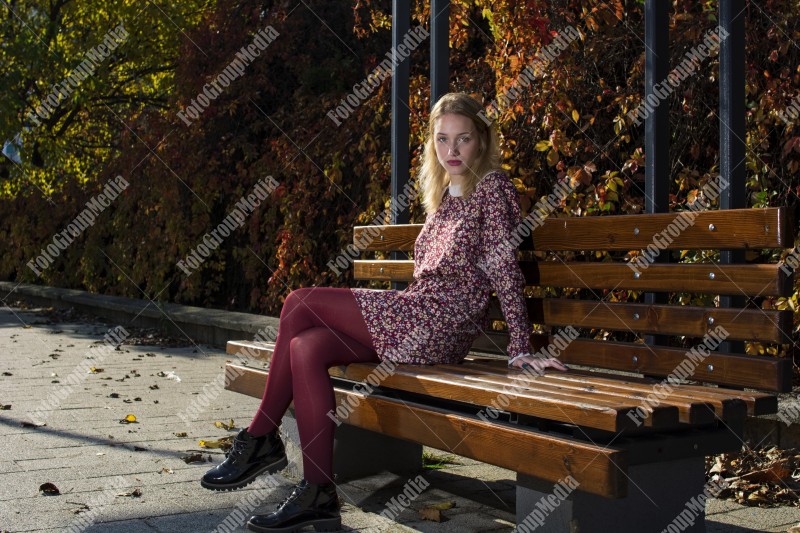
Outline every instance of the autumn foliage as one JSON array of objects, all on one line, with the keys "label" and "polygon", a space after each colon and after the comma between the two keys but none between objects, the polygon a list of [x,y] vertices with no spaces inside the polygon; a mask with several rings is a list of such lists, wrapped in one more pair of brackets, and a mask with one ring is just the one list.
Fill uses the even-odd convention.
[{"label": "autumn foliage", "polygon": [[[350,272],[338,277],[325,266],[352,240],[352,226],[367,224],[388,206],[390,176],[390,82],[386,79],[339,127],[326,115],[384,58],[391,45],[391,1],[368,0],[352,2],[258,3],[221,0],[183,40],[176,72],[176,91],[168,109],[152,108],[126,117],[118,132],[120,148],[101,175],[86,185],[66,179],[54,205],[32,190],[0,205],[0,239],[6,252],[0,260],[0,277],[112,294],[277,315],[284,297],[294,288],[313,285],[352,286]],[[451,2],[450,89],[472,93],[489,104],[567,26],[581,33],[497,119],[506,169],[515,181],[525,213],[561,179],[570,179],[577,188],[554,216],[593,216],[642,212],[644,203],[644,127],[635,125],[627,115],[642,101],[644,82],[643,4],[635,1],[456,1]],[[779,115],[800,93],[800,77],[796,2],[767,0],[746,7],[747,181],[750,207],[795,205],[800,189],[800,133],[797,122],[784,122]],[[718,61],[714,53],[669,98],[671,130],[670,169],[672,208],[679,209],[719,172]],[[122,174],[131,185],[39,280],[25,266],[110,178]],[[176,266],[261,178],[272,176],[281,184],[196,272],[187,277]],[[261,28],[272,25],[280,36],[189,127],[176,116]],[[675,64],[716,25],[717,3],[677,0],[670,14],[671,64]],[[427,43],[413,53],[410,95],[412,164],[416,169],[430,104]],[[428,3],[415,1],[412,23],[428,25]],[[764,307],[795,308],[796,297],[764,302]],[[418,203],[412,206],[412,222],[423,222],[424,214]],[[700,261],[708,258],[689,255],[683,261]]]}]

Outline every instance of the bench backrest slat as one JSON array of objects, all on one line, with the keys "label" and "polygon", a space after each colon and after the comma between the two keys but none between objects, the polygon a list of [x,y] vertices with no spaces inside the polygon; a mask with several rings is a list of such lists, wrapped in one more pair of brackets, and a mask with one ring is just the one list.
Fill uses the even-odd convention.
[{"label": "bench backrest slat", "polygon": [[[724,265],[717,263],[689,264],[653,264],[643,271],[635,271],[626,264],[605,262],[553,261],[544,262],[530,261],[520,261],[520,266],[528,285],[565,288],[602,289],[613,287],[632,290],[658,292],[685,292],[690,287],[692,292],[729,295],[764,296],[781,296],[791,290],[792,277],[776,264],[743,264]],[[354,280],[413,281],[414,260],[355,260],[354,265]]]},{"label": "bench backrest slat", "polygon": [[[666,249],[747,249],[788,248],[794,245],[794,233],[786,212],[789,208],[778,208],[717,210],[691,212],[691,216],[674,213],[561,218],[549,217],[538,227],[520,226],[520,236],[531,233],[533,250],[569,251],[595,250],[622,251],[642,249],[653,243],[653,235],[664,233]],[[413,251],[415,240],[423,224],[359,226],[354,227],[354,243],[365,243],[359,248],[369,251]],[[673,235],[668,230],[672,223],[693,216],[691,225]],[[523,242],[519,249],[530,249],[530,243]]]}]

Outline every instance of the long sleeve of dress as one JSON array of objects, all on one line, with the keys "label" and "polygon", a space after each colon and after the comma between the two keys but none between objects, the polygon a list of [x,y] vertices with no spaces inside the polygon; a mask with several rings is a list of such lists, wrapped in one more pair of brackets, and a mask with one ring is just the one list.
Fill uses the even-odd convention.
[{"label": "long sleeve of dress", "polygon": [[509,332],[508,357],[513,357],[530,351],[529,339],[531,328],[523,295],[524,277],[517,261],[516,253],[518,244],[514,238],[515,232],[521,222],[521,216],[518,195],[509,178],[501,174],[489,184],[481,198],[482,223],[481,242],[481,256],[478,264],[487,276],[498,298]]}]

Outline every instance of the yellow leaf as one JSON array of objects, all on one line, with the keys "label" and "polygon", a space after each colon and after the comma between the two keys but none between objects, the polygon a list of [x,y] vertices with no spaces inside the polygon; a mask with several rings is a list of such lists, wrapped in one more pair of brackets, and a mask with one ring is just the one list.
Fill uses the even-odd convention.
[{"label": "yellow leaf", "polygon": [[543,140],[538,142],[537,142],[535,146],[535,150],[540,152],[548,150],[551,146],[551,142],[548,140]]},{"label": "yellow leaf", "polygon": [[208,441],[204,440],[200,440],[198,444],[200,447],[212,449],[213,448],[223,448],[231,446],[233,437],[229,436],[218,440],[210,440]]},{"label": "yellow leaf", "polygon": [[129,414],[124,418],[118,421],[121,423],[135,423],[138,421],[137,420],[136,416],[132,414]]},{"label": "yellow leaf", "polygon": [[576,111],[578,110],[573,109],[572,114],[572,119],[576,122],[578,122],[580,117],[578,112]]},{"label": "yellow leaf", "polygon": [[234,423],[233,419],[230,419],[230,422],[226,424],[225,422],[215,421],[214,423],[215,427],[222,429],[230,430],[234,428]]},{"label": "yellow leaf", "polygon": [[454,501],[445,501],[447,502],[443,502],[430,505],[428,507],[441,510],[445,510],[450,509],[456,506],[456,502]]}]

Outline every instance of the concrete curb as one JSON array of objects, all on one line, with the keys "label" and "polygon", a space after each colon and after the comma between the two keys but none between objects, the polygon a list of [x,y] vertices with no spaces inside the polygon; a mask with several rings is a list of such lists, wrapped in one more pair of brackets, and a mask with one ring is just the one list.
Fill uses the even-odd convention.
[{"label": "concrete curb", "polygon": [[172,335],[189,337],[196,342],[222,347],[230,340],[252,339],[259,332],[271,328],[273,337],[277,332],[279,318],[253,314],[123,297],[96,294],[85,291],[0,281],[0,290],[6,293],[5,300],[16,297],[34,304],[58,307],[73,307],[80,311],[98,316],[125,325],[160,329]]}]

